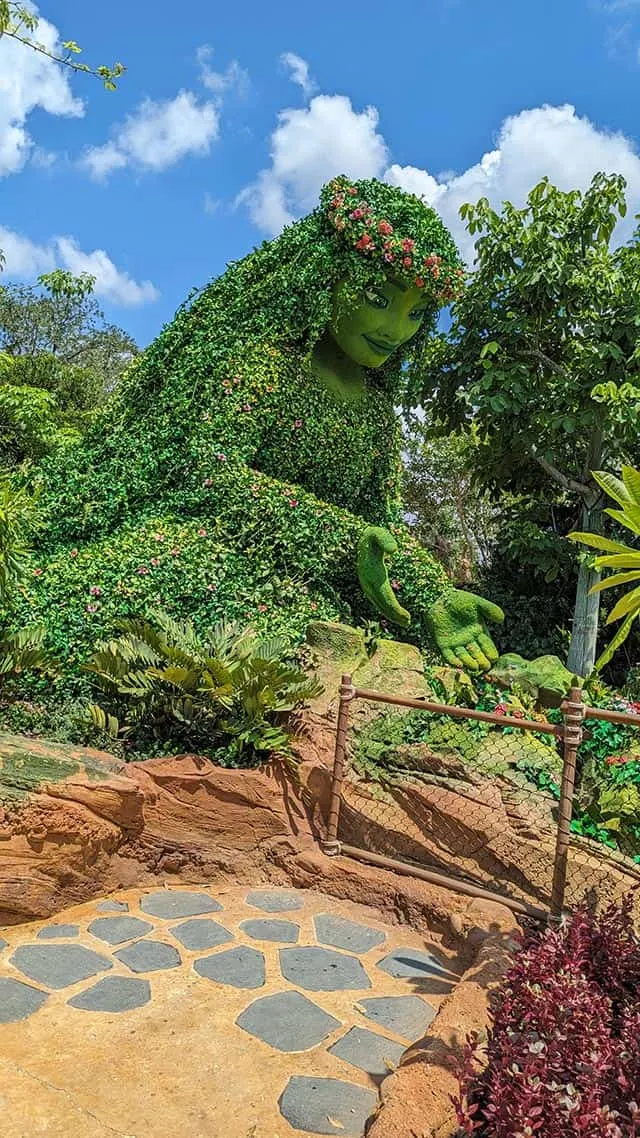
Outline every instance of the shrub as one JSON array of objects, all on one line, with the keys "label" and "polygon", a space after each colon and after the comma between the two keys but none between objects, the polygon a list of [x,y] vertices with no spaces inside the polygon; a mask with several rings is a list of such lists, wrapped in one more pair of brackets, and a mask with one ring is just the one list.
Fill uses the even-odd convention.
[{"label": "shrub", "polygon": [[478,1075],[479,1046],[476,1039],[469,1039],[458,1072],[460,1091],[454,1102],[462,1134],[478,1134],[478,1138],[604,1138],[635,1138],[640,1132],[640,1011],[637,998],[640,981],[640,943],[632,925],[632,901],[630,896],[620,907],[613,905],[598,918],[584,905],[564,927],[526,938],[494,1002],[484,1071]]},{"label": "shrub", "polygon": [[259,640],[251,630],[220,624],[201,637],[190,621],[176,621],[163,611],[155,611],[150,620],[128,619],[117,623],[122,635],[113,640],[100,642],[84,668],[107,697],[104,706],[92,704],[88,711],[94,726],[115,736],[122,735],[138,749],[185,749],[215,756],[227,765],[245,766],[265,760],[269,753],[289,751],[289,738],[281,723],[282,717],[322,691],[320,683],[309,678],[298,666],[284,660],[285,643],[279,639]]}]

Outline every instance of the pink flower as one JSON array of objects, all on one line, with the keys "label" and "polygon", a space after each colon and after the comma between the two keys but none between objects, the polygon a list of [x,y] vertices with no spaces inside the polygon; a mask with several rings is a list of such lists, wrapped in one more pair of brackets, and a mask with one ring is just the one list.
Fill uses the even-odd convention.
[{"label": "pink flower", "polygon": [[506,703],[499,703],[494,710],[494,714],[501,716],[505,716],[507,713],[507,707]]},{"label": "pink flower", "polygon": [[293,508],[297,506],[299,501],[293,498],[289,498],[288,501],[288,505]]},{"label": "pink flower", "polygon": [[37,568],[33,570],[33,575],[36,577],[40,576],[43,572],[43,568]]},{"label": "pink flower", "polygon": [[222,462],[226,462],[227,460],[226,454],[222,452],[218,452],[215,457],[218,461]]},{"label": "pink flower", "polygon": [[317,606],[317,602],[313,601],[311,602],[310,603],[310,608],[313,610],[317,610],[318,604]]},{"label": "pink flower", "polygon": [[400,586],[400,582],[396,579],[392,579],[390,583],[392,588],[395,591],[399,590]]},{"label": "pink flower", "polygon": [[198,535],[199,537],[203,537],[207,536],[207,530],[204,528],[200,528],[198,531]]},{"label": "pink flower", "polygon": [[170,555],[175,556],[179,556],[182,550],[178,547],[174,547],[170,549]]},{"label": "pink flower", "polygon": [[89,591],[91,596],[97,597],[101,595],[102,591],[99,586],[92,586]]},{"label": "pink flower", "polygon": [[152,558],[151,559],[151,564],[152,566],[157,567],[160,563],[160,559],[156,557]]},{"label": "pink flower", "polygon": [[268,606],[265,604],[259,604],[258,607],[258,611],[262,613],[268,611]]},{"label": "pink flower", "polygon": [[207,590],[211,592],[216,591],[216,585],[212,583],[210,583],[206,585],[207,589]]},{"label": "pink flower", "polygon": [[233,383],[238,386],[241,382],[241,378],[240,376],[236,376],[233,379]]},{"label": "pink flower", "polygon": [[357,220],[361,219],[364,215],[362,209],[357,208],[349,215],[351,220]]},{"label": "pink flower", "polygon": [[294,429],[299,429],[301,428],[303,424],[303,420],[299,419],[296,419],[293,425]]},{"label": "pink flower", "polygon": [[439,265],[441,261],[441,257],[436,254],[432,254],[424,258],[424,263],[429,269],[435,265]]},{"label": "pink flower", "polygon": [[266,390],[267,393],[272,393],[275,389],[273,385],[267,385],[265,390]]},{"label": "pink flower", "polygon": [[209,488],[213,483],[213,479],[209,477],[204,480],[203,485],[205,488]]},{"label": "pink flower", "polygon": [[412,258],[409,256],[405,256],[403,259],[403,265],[408,268],[412,266]]},{"label": "pink flower", "polygon": [[415,279],[415,284],[417,288],[422,289],[424,286],[425,282],[423,278],[418,276]]},{"label": "pink flower", "polygon": [[78,550],[79,549],[75,548],[70,551],[70,558],[74,558],[78,556]]},{"label": "pink flower", "polygon": [[251,411],[252,407],[252,405],[250,404],[246,404],[242,406],[242,410],[243,412],[247,412]]},{"label": "pink flower", "polygon": [[384,253],[384,258],[385,262],[389,263],[393,263],[395,259],[394,254],[388,251]]},{"label": "pink flower", "polygon": [[332,200],[330,205],[334,208],[340,208],[344,203],[344,195],[338,194]]},{"label": "pink flower", "polygon": [[165,539],[165,535],[162,533],[156,533],[153,538],[157,541],[163,542]]},{"label": "pink flower", "polygon": [[95,613],[98,609],[98,605],[95,603],[89,603],[86,607],[86,611],[90,613]]},{"label": "pink flower", "polygon": [[378,227],[378,232],[383,235],[387,236],[393,233],[393,226],[387,221],[383,219],[379,222]]},{"label": "pink flower", "polygon": [[404,238],[402,241],[402,248],[404,252],[410,252],[413,250],[415,243],[412,239],[408,238]]},{"label": "pink flower", "polygon": [[350,188],[349,186],[346,192],[350,195],[353,196],[356,196],[358,191],[355,187],[351,186]]},{"label": "pink flower", "polygon": [[139,566],[136,571],[139,575],[146,575],[150,572],[149,571],[148,567],[144,566]]}]

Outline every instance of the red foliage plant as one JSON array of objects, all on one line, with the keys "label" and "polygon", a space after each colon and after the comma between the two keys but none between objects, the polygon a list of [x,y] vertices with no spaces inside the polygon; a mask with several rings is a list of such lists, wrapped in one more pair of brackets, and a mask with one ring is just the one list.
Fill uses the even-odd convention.
[{"label": "red foliage plant", "polygon": [[633,928],[632,900],[629,896],[620,907],[613,905],[598,917],[583,905],[563,927],[523,938],[520,950],[492,1004],[492,1027],[484,1055],[476,1037],[468,1038],[457,1072],[460,1094],[453,1099],[461,1134],[486,1138],[640,1138],[640,942]]}]

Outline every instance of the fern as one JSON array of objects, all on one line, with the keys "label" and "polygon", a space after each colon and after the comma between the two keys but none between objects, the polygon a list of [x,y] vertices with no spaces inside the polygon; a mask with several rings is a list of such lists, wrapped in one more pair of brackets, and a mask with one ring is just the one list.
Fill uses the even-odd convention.
[{"label": "fern", "polygon": [[96,687],[106,696],[105,705],[92,703],[87,711],[87,721],[100,731],[127,738],[134,744],[152,750],[157,743],[212,754],[225,745],[237,765],[248,765],[275,752],[288,753],[290,740],[280,720],[322,691],[321,685],[295,665],[284,661],[285,643],[277,637],[259,641],[252,630],[222,623],[200,637],[189,620],[177,621],[164,611],[154,611],[148,620],[137,618],[118,621],[119,637],[99,643],[83,669],[92,676]]}]

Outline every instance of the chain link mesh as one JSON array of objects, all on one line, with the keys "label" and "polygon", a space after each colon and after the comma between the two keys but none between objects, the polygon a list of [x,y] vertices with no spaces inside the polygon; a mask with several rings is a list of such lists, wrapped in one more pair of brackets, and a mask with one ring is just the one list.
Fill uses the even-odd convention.
[{"label": "chain link mesh", "polygon": [[[558,823],[564,755],[563,722],[558,712],[556,729],[542,720],[522,726],[506,725],[498,715],[492,723],[465,717],[461,708],[447,707],[435,712],[376,705],[356,698],[351,704],[349,729],[346,739],[346,777],[343,782],[337,835],[342,843],[447,875],[539,909],[550,909],[558,840]],[[586,897],[597,906],[619,899],[637,884],[640,896],[640,716],[637,726],[620,729],[591,720],[585,722],[585,738],[578,751],[574,812],[567,853],[565,905],[570,908]],[[634,788],[615,797],[608,789],[617,780]],[[605,808],[608,812],[605,825],[595,822]],[[618,823],[610,808],[621,809]],[[637,771],[637,785],[629,779]]]}]

